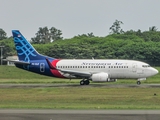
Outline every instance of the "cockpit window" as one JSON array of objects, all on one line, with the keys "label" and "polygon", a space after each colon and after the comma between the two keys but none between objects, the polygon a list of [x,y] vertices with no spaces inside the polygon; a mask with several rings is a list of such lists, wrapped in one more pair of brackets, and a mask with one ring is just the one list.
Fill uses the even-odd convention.
[{"label": "cockpit window", "polygon": [[145,68],[150,67],[150,65],[143,65],[141,66]]}]

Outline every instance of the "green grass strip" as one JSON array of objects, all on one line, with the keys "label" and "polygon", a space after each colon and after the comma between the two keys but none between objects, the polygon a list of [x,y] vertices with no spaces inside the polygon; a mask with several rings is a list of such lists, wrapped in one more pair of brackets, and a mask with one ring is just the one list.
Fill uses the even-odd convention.
[{"label": "green grass strip", "polygon": [[160,88],[106,88],[90,87],[82,86],[80,87],[73,87],[51,88],[4,88],[0,88],[0,108],[6,108],[37,109],[90,109],[160,109]]}]

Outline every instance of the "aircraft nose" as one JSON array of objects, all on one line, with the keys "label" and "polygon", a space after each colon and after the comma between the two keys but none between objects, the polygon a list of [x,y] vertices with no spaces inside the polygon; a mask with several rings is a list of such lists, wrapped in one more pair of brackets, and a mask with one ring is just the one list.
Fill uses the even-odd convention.
[{"label": "aircraft nose", "polygon": [[155,75],[159,73],[159,71],[157,69],[153,68],[152,71],[153,75]]}]

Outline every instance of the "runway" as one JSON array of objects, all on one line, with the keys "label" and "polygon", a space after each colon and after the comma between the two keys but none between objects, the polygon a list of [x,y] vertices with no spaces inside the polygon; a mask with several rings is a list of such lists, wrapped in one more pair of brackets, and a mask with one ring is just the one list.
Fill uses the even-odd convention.
[{"label": "runway", "polygon": [[31,88],[44,87],[42,88],[49,87],[99,87],[114,88],[135,88],[133,87],[142,88],[159,88],[160,86],[160,84],[143,84],[139,85],[135,84],[93,84],[87,85],[71,84],[0,84],[0,88]]},{"label": "runway", "polygon": [[11,109],[5,110],[7,109],[1,109],[0,112],[0,120],[159,120],[160,116],[160,110],[17,110]]}]

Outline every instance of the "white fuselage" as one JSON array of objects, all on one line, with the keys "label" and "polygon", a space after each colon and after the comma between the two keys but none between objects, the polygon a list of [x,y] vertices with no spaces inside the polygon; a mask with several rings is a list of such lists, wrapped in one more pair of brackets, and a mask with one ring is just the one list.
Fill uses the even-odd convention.
[{"label": "white fuselage", "polygon": [[[149,64],[143,62],[132,60],[117,60],[119,59],[111,60],[85,60],[87,59],[79,60],[73,60],[75,59],[69,60],[65,60],[65,59],[59,61],[56,66],[58,69],[62,69],[74,71],[86,72],[90,72],[91,74],[102,73],[108,73],[108,77],[111,78],[115,79],[122,78],[134,78],[138,79],[145,78],[152,76],[158,73],[158,71],[154,68],[149,66]],[[70,75],[69,74],[65,74],[61,73],[66,77],[70,77]]]}]

